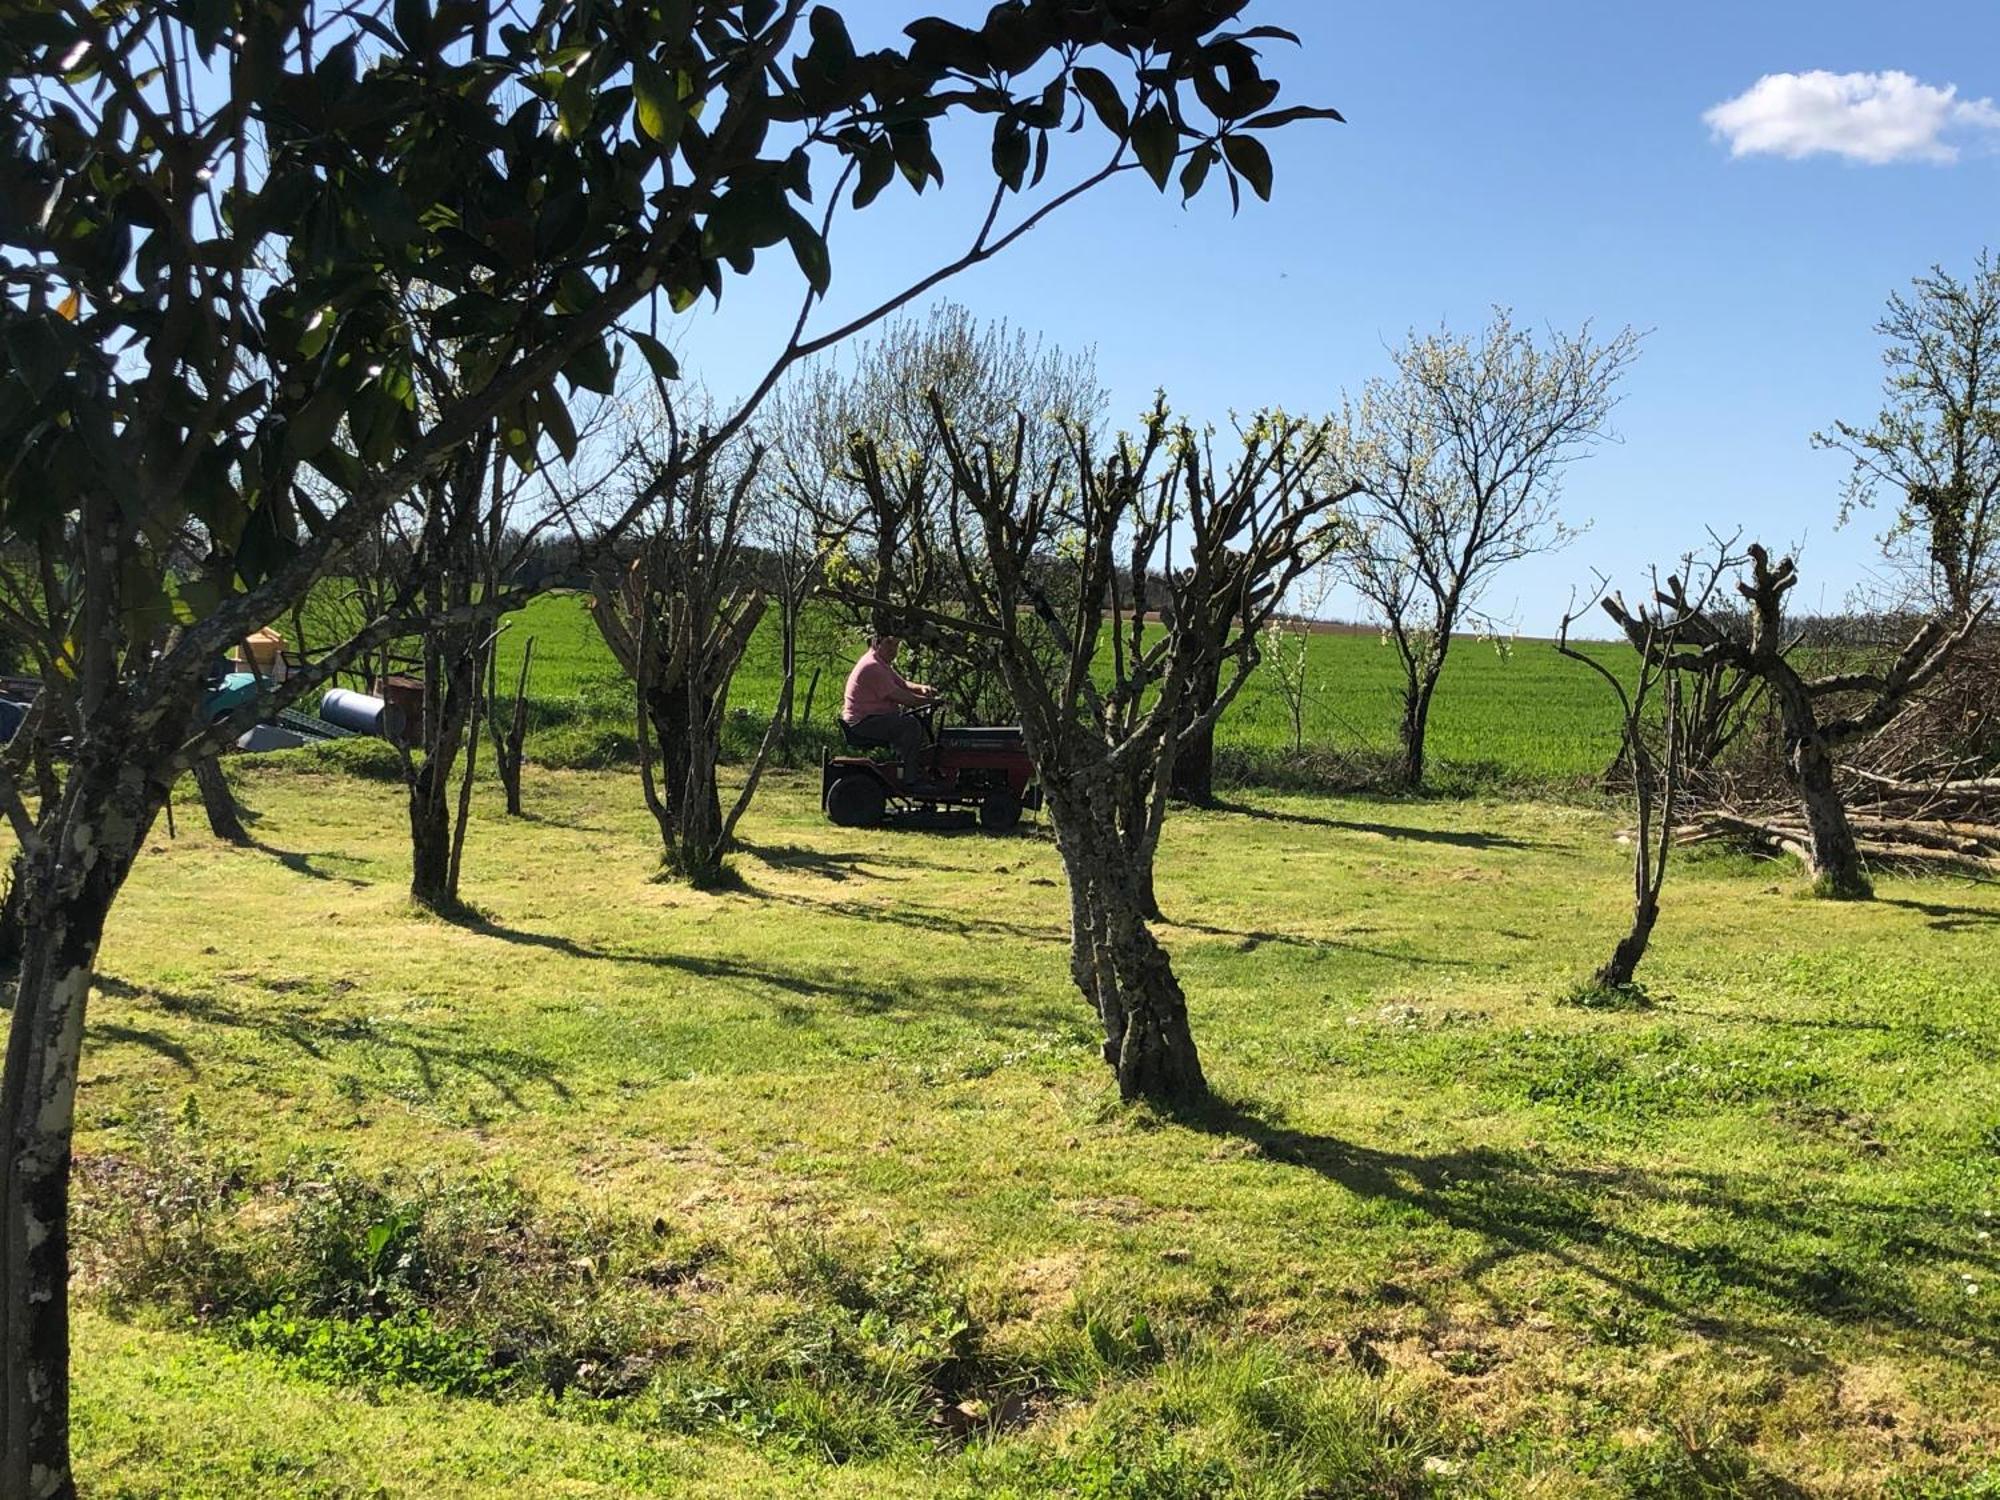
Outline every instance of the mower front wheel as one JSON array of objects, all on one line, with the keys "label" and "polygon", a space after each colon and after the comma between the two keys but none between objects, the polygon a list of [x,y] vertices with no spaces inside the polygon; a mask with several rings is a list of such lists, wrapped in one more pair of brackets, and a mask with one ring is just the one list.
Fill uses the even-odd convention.
[{"label": "mower front wheel", "polygon": [[989,793],[979,804],[979,821],[984,831],[997,834],[1011,831],[1019,822],[1022,812],[1022,803],[1010,791],[996,790]]},{"label": "mower front wheel", "polygon": [[843,776],[833,782],[825,795],[825,811],[830,821],[841,827],[872,827],[881,823],[886,808],[887,794],[884,784],[875,776],[861,771]]}]

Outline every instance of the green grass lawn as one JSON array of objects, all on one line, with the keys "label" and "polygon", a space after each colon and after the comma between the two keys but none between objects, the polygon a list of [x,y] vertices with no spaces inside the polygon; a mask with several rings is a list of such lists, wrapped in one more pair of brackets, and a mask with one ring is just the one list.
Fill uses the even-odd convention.
[{"label": "green grass lawn", "polygon": [[[1472,779],[1537,785],[1574,783],[1602,772],[1618,746],[1616,706],[1602,681],[1542,640],[1506,645],[1466,638],[1450,654],[1434,711],[1429,749],[1444,782]],[[609,764],[630,742],[630,691],[584,608],[581,595],[543,596],[513,618],[502,640],[502,682],[510,694],[524,644],[532,635],[536,652],[530,691],[536,707],[530,751],[545,760],[578,767]],[[1375,635],[1325,632],[1310,637],[1305,738],[1308,748],[1384,754],[1394,747],[1400,712],[1401,670],[1392,647]],[[1291,748],[1289,712],[1280,694],[1254,678],[1218,726],[1219,746],[1266,755]],[[760,725],[776,703],[781,671],[775,620],[765,619],[736,681],[732,702]],[[831,632],[813,712],[816,724],[831,726],[847,669],[863,641]],[[1616,662],[1632,656],[1623,644],[1595,646]],[[808,682],[797,687],[802,708]]]},{"label": "green grass lawn", "polygon": [[[778,776],[746,822],[740,889],[703,894],[650,880],[658,850],[630,774],[530,771],[528,820],[506,821],[484,785],[465,878],[477,915],[452,925],[411,910],[399,788],[305,770],[289,757],[234,763],[261,848],[231,851],[188,829],[143,857],[106,940],[85,1058],[75,1414],[84,1492],[105,1496],[693,1496],[2000,1495],[2000,892],[1889,877],[1872,905],[1811,903],[1793,869],[1717,857],[1680,868],[1645,973],[1654,1009],[1602,1012],[1559,1003],[1619,934],[1629,878],[1609,815],[1555,804],[1270,797],[1170,819],[1160,874],[1171,947],[1220,1104],[1191,1119],[1118,1106],[1066,971],[1061,867],[1041,830],[1004,840],[830,828],[803,777]],[[1466,677],[1529,669],[1467,648]]]}]

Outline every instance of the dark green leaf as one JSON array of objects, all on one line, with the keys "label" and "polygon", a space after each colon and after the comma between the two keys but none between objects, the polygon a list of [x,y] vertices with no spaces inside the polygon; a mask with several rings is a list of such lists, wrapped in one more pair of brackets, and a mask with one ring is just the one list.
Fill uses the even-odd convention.
[{"label": "dark green leaf", "polygon": [[612,394],[616,385],[615,366],[603,339],[593,338],[585,343],[562,368],[562,374],[576,386],[604,395]]},{"label": "dark green leaf", "polygon": [[346,410],[348,393],[335,387],[325,387],[316,392],[290,420],[286,433],[286,451],[293,459],[309,459],[330,442]]},{"label": "dark green leaf", "polygon": [[659,339],[648,333],[631,329],[626,335],[638,347],[655,375],[660,379],[670,381],[679,379],[680,372],[677,359]]},{"label": "dark green leaf", "polygon": [[1192,199],[1201,189],[1211,168],[1220,156],[1215,146],[1204,144],[1189,155],[1180,177],[1180,182],[1184,202]]},{"label": "dark green leaf", "polygon": [[633,90],[639,129],[666,152],[671,152],[677,147],[686,115],[676,80],[651,59],[639,58],[633,64]]},{"label": "dark green leaf", "polygon": [[1018,192],[1023,185],[1029,164],[1030,144],[1026,131],[1017,122],[1003,118],[996,125],[992,149],[992,164],[996,175],[1008,189]]},{"label": "dark green leaf", "polygon": [[827,245],[816,228],[800,214],[793,212],[787,236],[797,262],[815,293],[824,296],[830,284],[831,266]]},{"label": "dark green leaf", "polygon": [[1073,73],[1073,81],[1077,89],[1089,103],[1099,119],[1108,130],[1121,137],[1127,134],[1130,124],[1128,109],[1116,86],[1106,74],[1092,67],[1078,67]]},{"label": "dark green leaf", "polygon": [[1156,102],[1133,125],[1131,139],[1137,158],[1157,187],[1165,189],[1171,173],[1179,142],[1179,131],[1164,107]]},{"label": "dark green leaf", "polygon": [[1223,137],[1222,147],[1230,165],[1252,188],[1260,199],[1269,201],[1272,182],[1272,164],[1267,149],[1255,138],[1238,134]]},{"label": "dark green leaf", "polygon": [[428,54],[430,50],[430,35],[431,17],[426,0],[395,0],[393,10],[396,32],[407,49],[413,53]]},{"label": "dark green leaf", "polygon": [[69,363],[68,340],[52,318],[45,314],[32,314],[10,321],[4,334],[4,348],[9,359],[22,381],[37,399],[43,398],[63,375]]},{"label": "dark green leaf", "polygon": [[856,209],[866,208],[893,178],[896,167],[894,156],[886,146],[876,146],[870,148],[860,159],[857,184],[852,195],[852,206]]},{"label": "dark green leaf", "polygon": [[1311,119],[1322,119],[1345,124],[1344,116],[1338,111],[1329,107],[1295,106],[1258,115],[1243,122],[1241,129],[1274,129],[1300,120]]}]

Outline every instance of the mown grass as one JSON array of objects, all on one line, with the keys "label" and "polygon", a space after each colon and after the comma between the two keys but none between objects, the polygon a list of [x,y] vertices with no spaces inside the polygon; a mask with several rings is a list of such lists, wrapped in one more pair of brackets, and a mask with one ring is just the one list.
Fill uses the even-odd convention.
[{"label": "mown grass", "polygon": [[1885,877],[1876,904],[1811,903],[1791,869],[1712,857],[1680,867],[1645,972],[1650,1009],[1565,1004],[1620,931],[1628,882],[1612,819],[1591,809],[1485,799],[1419,803],[1256,794],[1170,820],[1159,885],[1218,1104],[1182,1118],[1117,1105],[1066,971],[1060,862],[1037,830],[1004,841],[825,826],[806,777],[778,776],[747,821],[740,889],[702,894],[655,882],[652,830],[628,774],[530,771],[528,820],[505,820],[482,785],[460,923],[411,909],[398,789],[276,757],[235,763],[260,847],[155,839],[104,946],[84,1070],[76,1426],[87,1492],[100,1495],[1045,1495],[1159,1497],[1439,1494],[1624,1496],[2000,1494],[2000,1222],[2000,898],[1989,888]]},{"label": "mown grass", "polygon": [[[1431,745],[1435,781],[1447,788],[1486,784],[1549,787],[1580,784],[1602,772],[1618,748],[1616,709],[1601,681],[1543,640],[1498,644],[1470,638],[1459,643],[1448,660],[1434,712]],[[531,754],[548,764],[585,769],[620,763],[631,755],[630,691],[576,594],[544,596],[514,617],[501,641],[501,680],[510,694],[526,639],[535,638]],[[1323,632],[1310,635],[1305,742],[1308,750],[1379,759],[1395,748],[1402,675],[1393,649],[1374,634]],[[1219,725],[1218,740],[1227,768],[1252,776],[1282,760],[1293,748],[1289,710],[1268,675],[1250,684]],[[748,748],[776,702],[781,672],[775,622],[767,618],[753,642],[731,697],[743,720],[733,737]],[[822,671],[807,737],[813,747],[830,736],[846,672],[862,641],[828,627],[809,632],[822,649],[805,667],[798,691],[801,710],[814,665]],[[1623,645],[1595,646],[1617,660],[1631,653]]]}]

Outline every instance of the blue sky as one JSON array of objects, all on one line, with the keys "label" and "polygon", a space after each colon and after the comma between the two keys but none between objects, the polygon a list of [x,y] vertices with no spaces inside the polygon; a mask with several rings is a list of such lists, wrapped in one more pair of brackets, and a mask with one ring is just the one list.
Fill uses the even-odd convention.
[{"label": "blue sky", "polygon": [[[1870,573],[1875,526],[1834,527],[1843,463],[1808,446],[1813,429],[1876,410],[1881,370],[1873,324],[1888,293],[1935,261],[1963,270],[1996,232],[2000,113],[1979,102],[2000,93],[2000,6],[1984,3],[1528,4],[1507,7],[1431,0],[1387,6],[1258,0],[1249,17],[1295,29],[1303,49],[1273,44],[1268,57],[1291,102],[1333,103],[1348,124],[1300,124],[1269,138],[1278,169],[1273,203],[1248,201],[1235,219],[1215,187],[1185,210],[1134,176],[1110,183],[943,293],[1068,346],[1093,345],[1117,414],[1135,413],[1157,385],[1187,414],[1216,419],[1269,402],[1316,412],[1385,366],[1384,348],[1413,326],[1476,324],[1498,302],[1525,322],[1651,329],[1614,424],[1619,438],[1568,473],[1565,511],[1593,528],[1564,554],[1519,565],[1487,600],[1528,634],[1551,631],[1574,585],[1600,568],[1624,584],[1703,539],[1705,525],[1803,548],[1800,606],[1835,605]],[[950,144],[945,194],[879,206],[837,230],[831,317],[859,307],[962,242],[982,206],[983,136]],[[688,327],[683,347],[693,373],[723,392],[749,382],[793,310],[786,277],[759,273]],[[1724,116],[1748,150],[1736,155],[1703,116],[1772,74],[1909,74],[1904,80],[1777,79]],[[889,0],[849,0],[857,41],[913,11]],[[926,7],[976,20],[980,5]]]}]

